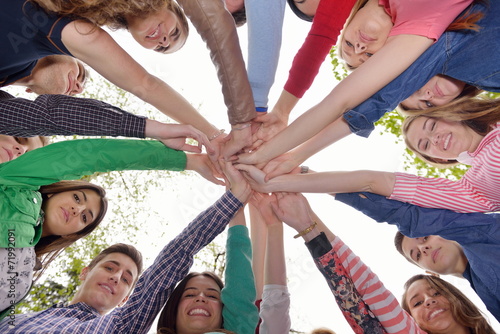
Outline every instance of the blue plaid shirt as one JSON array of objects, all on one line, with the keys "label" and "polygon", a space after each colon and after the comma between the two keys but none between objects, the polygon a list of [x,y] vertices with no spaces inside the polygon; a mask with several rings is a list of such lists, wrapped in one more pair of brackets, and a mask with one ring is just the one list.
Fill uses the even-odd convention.
[{"label": "blue plaid shirt", "polygon": [[214,204],[196,218],[174,239],[161,251],[153,264],[141,276],[134,290],[127,303],[122,307],[117,308],[109,314],[102,316],[93,308],[83,303],[66,306],[56,305],[49,309],[34,314],[16,315],[15,319],[5,318],[0,324],[0,333],[17,333],[21,334],[38,333],[61,333],[82,334],[86,333],[113,334],[134,334],[147,333],[157,315],[165,303],[177,283],[187,275],[192,264],[194,255],[222,232],[235,213],[242,207],[242,203],[228,191]]},{"label": "blue plaid shirt", "polygon": [[22,137],[60,135],[105,136],[119,136],[145,138],[146,117],[132,114],[104,102],[97,100],[59,95],[40,95],[34,101],[22,98],[17,98],[4,91],[0,91],[0,134]]}]

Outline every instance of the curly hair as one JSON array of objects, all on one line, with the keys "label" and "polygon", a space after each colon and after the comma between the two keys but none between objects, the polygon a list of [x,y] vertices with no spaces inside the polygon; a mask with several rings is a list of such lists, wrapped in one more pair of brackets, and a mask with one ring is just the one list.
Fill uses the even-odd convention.
[{"label": "curly hair", "polygon": [[46,10],[64,16],[72,16],[86,19],[97,26],[108,26],[111,30],[126,29],[128,25],[126,18],[130,16],[139,17],[146,17],[166,8],[175,14],[185,31],[187,36],[189,29],[186,17],[180,6],[174,0],[30,0]]},{"label": "curly hair", "polygon": [[500,99],[474,98],[465,97],[453,101],[445,105],[422,110],[416,110],[404,113],[412,114],[406,117],[402,125],[402,133],[407,147],[415,153],[422,160],[436,167],[443,168],[447,168],[459,162],[455,160],[444,161],[422,154],[411,144],[407,138],[407,133],[413,122],[420,117],[425,117],[439,119],[443,119],[450,121],[460,122],[470,128],[479,135],[484,136],[488,134],[496,123],[500,121]]},{"label": "curly hair", "polygon": [[[425,280],[429,286],[437,291],[449,301],[450,309],[454,319],[460,324],[470,329],[472,334],[494,334],[495,332],[479,309],[458,289],[454,286],[446,281],[438,277],[430,275],[424,275],[420,274],[410,278],[404,285],[405,291],[402,298],[402,308],[411,315],[411,312],[408,304],[406,295],[410,286],[415,282],[419,280]],[[425,328],[421,328],[431,334],[433,333]]]}]

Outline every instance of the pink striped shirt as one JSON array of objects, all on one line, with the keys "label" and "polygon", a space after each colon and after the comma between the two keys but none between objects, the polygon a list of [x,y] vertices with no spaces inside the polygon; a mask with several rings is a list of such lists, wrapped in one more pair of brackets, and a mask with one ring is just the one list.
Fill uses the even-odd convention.
[{"label": "pink striped shirt", "polygon": [[[461,161],[472,165],[460,180],[454,181],[444,178],[426,178],[404,173],[396,173],[396,182],[390,198],[424,207],[449,209],[458,212],[491,212],[500,210],[500,123],[497,123],[496,128],[487,134],[473,153],[462,153]],[[468,156],[468,161],[463,161],[464,154]]]},{"label": "pink striped shirt", "polygon": [[336,237],[332,244],[333,249],[328,253],[322,256],[318,261],[322,264],[322,259],[330,257],[331,253],[335,253],[341,263],[335,265],[342,265],[348,272],[357,290],[367,305],[383,326],[387,333],[394,334],[427,334],[416,323],[414,319],[405,311],[401,307],[393,294],[385,288],[383,284],[378,278],[361,260],[358,256],[356,256],[348,246],[344,244],[340,238]]}]

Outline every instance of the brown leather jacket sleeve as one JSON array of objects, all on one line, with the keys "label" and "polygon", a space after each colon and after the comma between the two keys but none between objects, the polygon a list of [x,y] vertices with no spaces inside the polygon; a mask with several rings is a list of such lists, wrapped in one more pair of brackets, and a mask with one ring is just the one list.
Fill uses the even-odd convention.
[{"label": "brown leather jacket sleeve", "polygon": [[231,15],[225,8],[222,0],[177,0],[190,20],[209,48],[212,60],[216,68],[219,80],[221,83],[225,103],[228,109],[229,123],[234,124],[248,122],[256,116],[254,101],[245,66],[234,21]]}]

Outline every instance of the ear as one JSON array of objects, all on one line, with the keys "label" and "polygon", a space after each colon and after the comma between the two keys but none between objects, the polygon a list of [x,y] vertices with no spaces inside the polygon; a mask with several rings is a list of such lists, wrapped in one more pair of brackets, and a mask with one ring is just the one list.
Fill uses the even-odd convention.
[{"label": "ear", "polygon": [[130,296],[127,296],[116,306],[121,307],[128,301],[129,297]]},{"label": "ear", "polygon": [[85,281],[85,280],[87,276],[89,271],[90,271],[89,267],[84,267],[81,272],[79,276],[79,280],[81,281]]}]

